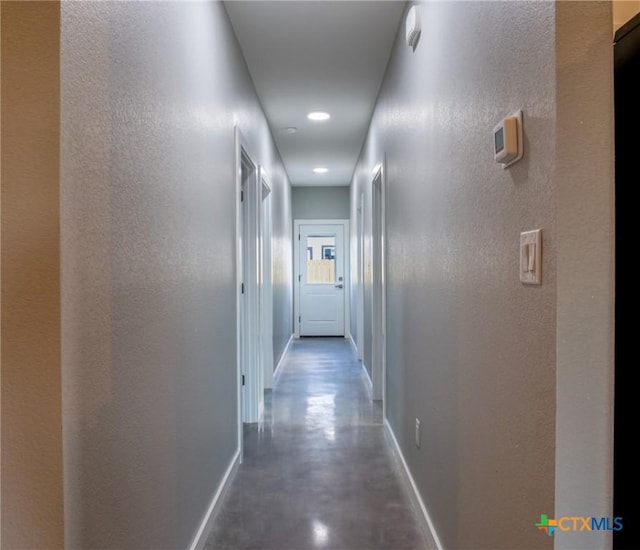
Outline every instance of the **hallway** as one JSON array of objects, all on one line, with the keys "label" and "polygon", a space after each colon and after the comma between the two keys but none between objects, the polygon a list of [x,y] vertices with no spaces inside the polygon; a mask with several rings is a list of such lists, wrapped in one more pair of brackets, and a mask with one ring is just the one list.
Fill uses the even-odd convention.
[{"label": "hallway", "polygon": [[348,341],[341,338],[311,338],[294,340],[283,363],[275,388],[266,401],[264,425],[245,430],[244,461],[226,497],[205,547],[211,549],[301,550],[308,548],[328,548],[338,550],[383,549],[420,549],[428,548],[384,434],[380,404],[372,402],[364,373]]},{"label": "hallway", "polygon": [[[0,535],[2,549],[75,550],[329,549],[333,550],[422,548],[487,550],[620,548],[608,530],[549,532],[543,518],[624,518],[624,535],[633,531],[633,516],[618,510],[613,471],[627,489],[633,485],[615,464],[617,396],[624,379],[616,376],[616,271],[616,232],[616,143],[629,145],[633,161],[635,136],[616,139],[612,4],[608,2],[472,1],[295,1],[0,2],[2,100],[0,316]],[[632,86],[631,109],[617,109],[630,124],[638,90]],[[518,163],[503,164],[517,144]],[[617,365],[634,372],[625,356]]]}]

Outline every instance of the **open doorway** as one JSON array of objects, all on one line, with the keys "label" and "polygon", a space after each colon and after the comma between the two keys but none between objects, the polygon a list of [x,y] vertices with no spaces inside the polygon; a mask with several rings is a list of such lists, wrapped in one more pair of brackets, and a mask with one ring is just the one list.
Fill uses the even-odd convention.
[{"label": "open doorway", "polygon": [[640,547],[640,515],[637,503],[637,492],[640,487],[635,447],[637,436],[635,420],[637,413],[636,381],[634,354],[635,327],[628,321],[635,316],[635,303],[629,298],[635,293],[634,269],[632,257],[627,251],[633,248],[633,237],[635,185],[638,177],[637,158],[637,130],[640,117],[636,106],[639,90],[637,76],[640,69],[640,15],[636,15],[616,32],[614,49],[615,71],[615,231],[616,238],[615,267],[615,386],[614,437],[614,517],[621,517],[624,524],[623,529],[613,531],[613,548],[617,550],[636,549]]},{"label": "open doorway", "polygon": [[264,407],[264,379],[262,368],[264,364],[261,360],[262,343],[261,336],[264,331],[261,326],[261,283],[263,279],[262,236],[262,178],[258,166],[239,129],[236,129],[236,184],[237,188],[236,225],[237,238],[236,247],[236,274],[238,291],[236,307],[237,311],[238,428],[239,447],[242,451],[243,424],[260,422]]},{"label": "open doorway", "polygon": [[272,273],[272,228],[271,205],[271,188],[267,182],[264,168],[260,167],[259,174],[260,187],[259,230],[258,240],[259,246],[258,254],[259,296],[259,352],[260,370],[262,378],[262,390],[273,388],[273,296]]},{"label": "open doorway", "polygon": [[383,168],[382,164],[376,171],[372,183],[372,302],[371,309],[372,317],[371,321],[372,327],[372,389],[373,399],[382,401],[384,406],[386,371],[386,309],[385,242],[385,193]]},{"label": "open doorway", "polygon": [[[385,411],[386,373],[386,296],[385,197],[384,164],[380,163],[374,170],[370,190],[370,202],[365,201],[365,193],[360,194],[357,211],[357,273],[356,277],[357,299],[357,350],[368,378],[371,383],[372,399],[383,401],[383,412]],[[370,225],[365,224],[370,219]]]},{"label": "open doorway", "polygon": [[356,333],[358,358],[364,362],[364,299],[365,294],[364,289],[365,257],[364,253],[365,245],[365,237],[364,214],[365,208],[364,193],[360,193],[357,211],[357,270],[356,274],[357,288],[357,328]]}]

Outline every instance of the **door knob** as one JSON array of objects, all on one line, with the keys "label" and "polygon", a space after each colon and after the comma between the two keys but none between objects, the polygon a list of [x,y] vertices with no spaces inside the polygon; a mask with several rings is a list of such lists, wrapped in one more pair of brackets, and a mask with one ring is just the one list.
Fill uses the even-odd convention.
[{"label": "door knob", "polygon": [[344,285],[343,284],[342,284],[335,285],[335,288],[341,288],[339,289],[343,288]]}]

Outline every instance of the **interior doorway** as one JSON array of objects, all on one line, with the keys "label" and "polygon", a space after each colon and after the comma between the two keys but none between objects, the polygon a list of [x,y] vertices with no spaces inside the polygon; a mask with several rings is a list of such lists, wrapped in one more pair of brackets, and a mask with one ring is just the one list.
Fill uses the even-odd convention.
[{"label": "interior doorway", "polygon": [[375,174],[372,183],[372,302],[371,310],[372,316],[371,322],[372,326],[372,392],[374,400],[382,400],[384,404],[386,373],[386,316],[385,235],[385,192],[383,167],[379,166]]},{"label": "interior doorway", "polygon": [[365,235],[364,216],[365,206],[364,193],[360,193],[357,211],[357,222],[358,226],[357,241],[357,271],[356,275],[357,297],[357,328],[356,333],[358,358],[362,361],[364,360],[364,302],[365,298],[364,285],[365,263],[365,256],[364,252],[365,246]]},{"label": "interior doorway", "polygon": [[272,228],[271,205],[271,188],[267,182],[265,171],[260,166],[260,183],[261,187],[259,233],[259,250],[258,254],[259,262],[259,322],[260,333],[259,337],[260,347],[259,356],[262,379],[262,390],[272,388],[274,363],[273,350],[273,306],[272,261]]},{"label": "interior doorway", "polygon": [[637,109],[637,100],[640,89],[637,82],[637,76],[640,69],[640,15],[636,15],[616,32],[614,50],[615,69],[614,73],[615,91],[615,231],[616,238],[615,267],[615,384],[614,437],[614,517],[622,517],[624,529],[613,531],[613,548],[617,550],[636,549],[640,547],[640,515],[637,502],[640,479],[638,473],[635,447],[637,436],[635,421],[637,413],[637,400],[635,384],[635,367],[633,342],[635,338],[633,323],[629,321],[635,314],[634,303],[630,298],[634,292],[632,256],[626,252],[632,247],[633,235],[631,228],[635,217],[634,206],[634,188],[638,178],[636,135],[640,116]]},{"label": "interior doorway", "polygon": [[263,344],[262,336],[265,330],[262,326],[261,310],[263,271],[263,225],[262,221],[263,203],[262,180],[261,171],[239,129],[236,129],[236,184],[237,188],[236,219],[237,242],[236,244],[237,310],[238,430],[239,446],[242,450],[243,424],[260,422],[264,407],[264,376],[262,370],[265,364],[261,359]]}]

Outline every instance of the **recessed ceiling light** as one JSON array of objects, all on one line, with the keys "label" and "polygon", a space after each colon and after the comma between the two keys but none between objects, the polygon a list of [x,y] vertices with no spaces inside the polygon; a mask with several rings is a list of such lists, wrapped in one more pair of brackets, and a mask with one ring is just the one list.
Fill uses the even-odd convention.
[{"label": "recessed ceiling light", "polygon": [[285,126],[284,131],[289,134],[293,134],[297,132],[297,128],[293,126],[289,126],[291,127],[286,127]]},{"label": "recessed ceiling light", "polygon": [[325,167],[317,167],[313,169],[313,172],[317,174],[323,174],[328,172],[328,169]]},{"label": "recessed ceiling light", "polygon": [[322,112],[318,111],[319,112],[312,112],[307,115],[309,120],[316,121],[324,121],[329,119],[330,118],[330,114],[326,112]]}]

